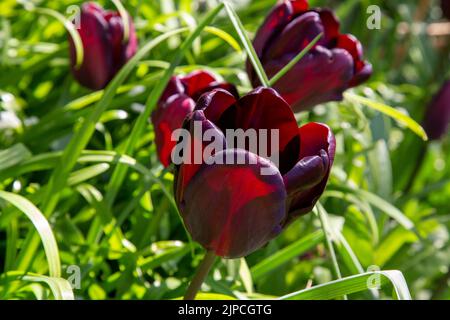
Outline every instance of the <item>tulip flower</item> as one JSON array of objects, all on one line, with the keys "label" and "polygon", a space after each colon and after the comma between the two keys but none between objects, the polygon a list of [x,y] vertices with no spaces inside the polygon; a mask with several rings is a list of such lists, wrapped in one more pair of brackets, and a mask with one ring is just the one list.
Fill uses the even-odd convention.
[{"label": "tulip flower", "polygon": [[450,0],[441,0],[441,7],[444,17],[445,17],[450,20]]},{"label": "tulip flower", "polygon": [[[317,37],[322,34],[321,38],[307,54],[273,86],[291,106],[296,113],[325,102],[342,100],[344,91],[349,88],[357,86],[367,80],[372,72],[372,66],[363,60],[363,50],[359,41],[352,35],[339,33],[340,24],[333,12],[327,9],[308,9],[308,4],[306,0],[284,0],[274,8],[258,31],[253,43],[256,51],[269,78],[273,77]],[[252,65],[248,61],[247,71],[253,86],[259,86],[260,82]]]},{"label": "tulip flower", "polygon": [[205,71],[196,71],[184,76],[175,76],[171,78],[159,101],[156,109],[152,114],[151,119],[154,126],[156,143],[158,156],[162,164],[166,167],[171,164],[171,153],[177,142],[171,139],[173,131],[181,127],[186,116],[193,111],[197,100],[203,93],[217,88],[221,88],[227,90],[237,97],[238,95],[236,88],[231,84],[220,82],[211,74]]},{"label": "tulip flower", "polygon": [[[299,128],[291,108],[281,96],[273,89],[259,87],[243,97],[238,99],[225,90],[217,89],[203,95],[198,101],[193,112],[186,119],[182,128],[191,133],[192,138],[187,149],[197,152],[192,146],[200,145],[200,151],[211,156],[200,163],[186,161],[175,167],[175,198],[186,227],[194,240],[200,243],[203,247],[219,256],[233,258],[245,256],[260,248],[277,235],[296,218],[311,211],[325,189],[333,162],[335,151],[335,139],[330,129],[325,124],[309,123]],[[278,130],[278,138],[277,149],[271,151],[279,154],[279,166],[248,144],[243,148],[232,147],[226,135],[229,130],[246,130],[253,129],[259,132],[266,130]],[[214,145],[221,147],[205,152],[211,146],[201,137],[196,136],[194,126],[199,123],[202,130],[214,133]],[[192,160],[193,155],[188,152],[185,159]]]},{"label": "tulip flower", "polygon": [[427,109],[423,124],[423,126],[430,140],[439,140],[445,136],[448,130],[450,119],[450,79],[444,83],[444,84],[440,90],[435,96],[430,104]]},{"label": "tulip flower", "polygon": [[84,58],[81,66],[76,66],[76,53],[74,44],[71,37],[69,40],[71,64],[71,69],[74,76],[79,83],[84,86],[93,90],[98,90],[103,89],[107,85],[126,62],[134,56],[137,50],[138,43],[133,23],[131,17],[129,20],[129,34],[128,39],[124,39],[124,26],[122,18],[118,12],[110,11],[106,11],[96,3],[89,2],[84,4],[81,9],[78,32],[82,41],[84,52]]}]

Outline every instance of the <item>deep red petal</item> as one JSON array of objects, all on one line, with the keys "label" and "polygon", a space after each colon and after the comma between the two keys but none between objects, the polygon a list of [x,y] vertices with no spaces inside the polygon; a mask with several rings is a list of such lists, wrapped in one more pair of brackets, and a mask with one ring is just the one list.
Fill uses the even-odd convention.
[{"label": "deep red petal", "polygon": [[279,4],[275,6],[266,18],[264,22],[258,30],[253,42],[255,50],[259,57],[262,57],[263,53],[268,41],[276,34],[284,28],[294,17],[294,9],[292,6],[291,1],[284,1]]},{"label": "deep red petal", "polygon": [[445,17],[450,20],[450,1],[448,0],[441,0],[441,7],[444,17]]},{"label": "deep red petal", "polygon": [[[268,134],[267,141],[267,152],[264,156],[269,156],[276,152],[279,154],[280,170],[283,174],[290,169],[298,161],[298,157],[300,146],[300,140],[298,137],[298,129],[296,119],[289,106],[286,102],[274,89],[259,87],[241,98],[236,104],[227,109],[219,120],[218,125],[222,130],[229,129],[241,129],[243,130],[252,129],[256,130],[257,134],[261,134],[261,129],[266,129]],[[271,130],[279,130],[279,150],[271,150]],[[261,156],[261,149],[259,151]]]},{"label": "deep red petal", "polygon": [[195,110],[203,110],[207,119],[217,124],[219,120],[225,111],[236,103],[237,101],[234,95],[225,90],[221,89],[216,89],[202,95],[197,102]]},{"label": "deep red petal", "polygon": [[[279,58],[286,54],[293,54],[294,56],[301,52],[306,46],[320,34],[325,32],[319,14],[311,11],[312,12],[307,12],[297,17],[290,22],[276,38],[271,44],[270,48],[263,57],[263,61]],[[320,40],[318,44],[322,43]]]},{"label": "deep red petal", "polygon": [[[243,150],[228,150],[215,155],[213,160],[229,157],[235,158],[242,157],[246,164],[218,164],[204,165],[197,174],[190,182],[185,191],[179,206],[184,222],[193,239],[209,250],[214,250],[216,255],[228,258],[236,258],[248,255],[264,245],[281,230],[280,225],[285,218],[285,205],[286,197],[282,177],[274,166],[266,160]],[[260,170],[264,167],[272,167],[274,175],[262,175]]]},{"label": "deep red petal", "polygon": [[329,43],[338,38],[340,25],[338,18],[335,16],[334,12],[328,9],[318,9],[316,10],[319,14],[325,31],[324,37],[326,41],[326,43]]},{"label": "deep red petal", "polygon": [[217,89],[221,89],[226,91],[230,93],[235,97],[238,99],[239,98],[239,94],[237,88],[232,84],[224,82],[212,82],[206,87],[202,90],[197,91],[192,97],[195,101],[198,101],[200,97],[204,94]]},{"label": "deep red petal", "polygon": [[159,100],[159,105],[162,105],[166,103],[167,99],[169,99],[172,95],[185,94],[185,89],[183,84],[178,76],[172,76],[167,85]]},{"label": "deep red petal", "polygon": [[99,90],[104,88],[110,80],[113,69],[113,65],[112,46],[110,42],[110,38],[108,32],[108,25],[101,13],[99,7],[91,3],[87,3],[82,6],[80,18],[80,27],[78,30],[83,44],[84,52],[84,57],[82,65],[79,69],[75,69],[76,59],[76,53],[72,38],[69,35],[69,40],[71,64],[72,73],[80,84],[93,90]]},{"label": "deep red petal", "polygon": [[182,164],[177,164],[176,169],[175,181],[176,199],[182,199],[184,191],[189,182],[196,174],[204,162],[204,154],[205,150],[212,141],[207,141],[203,138],[204,133],[210,130],[214,131],[216,139],[220,139],[217,141],[213,141],[220,146],[220,150],[214,150],[217,152],[226,149],[226,140],[221,130],[205,117],[203,110],[196,110],[187,116],[182,127],[189,131],[189,137],[187,141],[178,141],[184,143]]},{"label": "deep red petal", "polygon": [[152,114],[151,120],[154,126],[155,134],[155,140],[160,161],[166,167],[170,165],[171,161],[171,153],[176,144],[176,140],[172,140],[172,133],[177,129],[181,128],[185,117],[194,110],[195,105],[194,101],[189,97],[183,94],[177,94],[179,95],[174,95],[169,99],[163,105],[158,107]]},{"label": "deep red petal", "polygon": [[355,61],[359,61],[362,59],[363,55],[363,49],[361,44],[357,38],[352,35],[349,34],[339,35],[337,43],[337,47],[340,48],[347,50],[352,56],[354,60]]},{"label": "deep red petal", "polygon": [[217,82],[216,78],[212,74],[208,72],[203,70],[198,70],[200,71],[195,71],[181,78],[181,80],[184,85],[186,89],[187,94],[192,97],[198,92],[202,91],[206,88],[212,83]]},{"label": "deep red petal", "polygon": [[134,56],[137,50],[137,44],[138,46],[137,38],[132,18],[133,17],[129,16],[129,38],[127,43],[124,43],[124,28],[122,18],[118,12],[108,11],[104,13],[105,20],[109,23],[109,32],[111,36],[111,40],[113,48],[114,65],[116,74],[126,62]]},{"label": "deep red petal", "polygon": [[330,171],[334,161],[336,145],[335,139],[330,128],[324,124],[316,123],[309,123],[299,129],[302,143],[300,163],[285,176],[285,182],[289,192],[288,196],[289,200],[289,215],[286,223],[289,223],[299,216],[310,212],[324,191],[327,184]]},{"label": "deep red petal", "polygon": [[357,70],[354,76],[350,82],[348,87],[355,87],[363,83],[368,80],[371,76],[373,72],[373,69],[371,64],[365,61],[361,61],[357,62],[357,66],[358,64]]},{"label": "deep red petal", "polygon": [[426,132],[430,140],[439,140],[447,134],[450,120],[450,81],[446,81],[438,93],[434,97],[427,109],[424,120],[423,125]]},{"label": "deep red petal", "polygon": [[307,124],[303,126],[299,129],[301,140],[301,147],[300,156],[301,158],[314,156],[316,155],[320,155],[320,150],[325,150],[329,157],[331,164],[334,160],[335,151],[336,145],[335,138],[330,128],[326,124],[312,122]]},{"label": "deep red petal", "polygon": [[[303,58],[282,78],[273,86],[291,106],[294,112],[302,111],[321,103],[332,101],[338,101],[342,100],[342,94],[348,88],[354,73],[353,59],[347,51],[342,49],[335,49],[329,50],[321,46],[318,46]],[[265,64],[266,73],[271,77],[281,70],[293,57],[290,54],[281,59],[271,61]]]}]

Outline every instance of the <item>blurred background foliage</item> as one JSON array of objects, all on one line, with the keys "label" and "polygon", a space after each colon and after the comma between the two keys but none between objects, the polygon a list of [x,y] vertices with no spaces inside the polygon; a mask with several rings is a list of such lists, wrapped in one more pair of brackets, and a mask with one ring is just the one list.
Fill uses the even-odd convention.
[{"label": "blurred background foliage", "polygon": [[[298,116],[299,123],[318,121],[330,124],[337,137],[337,158],[327,190],[322,199],[342,276],[350,276],[369,270],[400,270],[404,275],[414,299],[448,299],[450,274],[450,140],[426,142],[388,117],[358,104],[343,101],[319,106]],[[182,296],[191,277],[203,254],[199,245],[189,242],[173,203],[163,189],[171,189],[173,176],[158,164],[150,121],[145,136],[140,137],[134,158],[159,179],[156,184],[138,170],[129,170],[112,210],[112,218],[104,215],[102,199],[114,165],[111,160],[97,159],[98,153],[80,162],[72,173],[55,212],[48,219],[58,244],[64,278],[72,276],[69,266],[80,266],[82,283],[73,291],[78,299],[169,299]],[[25,10],[20,1],[2,0],[0,4],[0,190],[20,195],[38,207],[52,168],[82,119],[101,96],[101,92],[91,92],[75,83],[69,71],[67,35],[63,25],[52,17]],[[331,7],[340,18],[343,31],[356,35],[364,45],[366,58],[374,65],[374,74],[369,82],[355,90],[359,94],[394,107],[420,122],[433,95],[449,75],[450,30],[437,1],[419,0],[383,1],[379,0],[311,1],[310,5]],[[336,279],[317,215],[312,213],[295,222],[279,237],[246,259],[217,261],[203,290],[238,298],[278,296]],[[103,114],[87,149],[105,152],[117,150],[126,139],[150,92],[184,37],[179,35],[156,47],[138,66]],[[48,274],[49,268],[43,248],[24,254],[30,232],[35,232],[33,224],[7,201],[0,200],[0,299],[50,297],[46,286],[13,275],[18,272],[28,271],[38,275]],[[203,32],[175,72],[182,73],[204,67],[238,85],[242,94],[250,88],[245,69],[245,53],[239,48],[238,37],[224,11],[212,24],[220,31],[215,34]],[[201,16],[218,4],[216,0],[130,0],[123,3],[135,21],[141,46],[158,35],[181,26],[194,27]],[[251,37],[276,1],[272,0],[245,1],[232,2]],[[82,1],[32,1],[36,6],[53,9],[69,18],[68,8]],[[382,11],[381,30],[370,30],[366,27],[367,7],[378,5]],[[379,298],[392,298],[392,287],[385,286]],[[355,299],[372,298],[369,291],[348,296]],[[28,270],[23,270],[21,260],[31,260]],[[111,1],[100,1],[106,8],[113,8]]]}]

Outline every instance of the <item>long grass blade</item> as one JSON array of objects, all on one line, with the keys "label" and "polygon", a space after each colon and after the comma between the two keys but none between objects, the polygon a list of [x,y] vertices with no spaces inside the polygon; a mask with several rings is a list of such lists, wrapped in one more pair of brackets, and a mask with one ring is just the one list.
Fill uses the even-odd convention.
[{"label": "long grass blade", "polygon": [[230,19],[241,41],[256,72],[259,78],[261,83],[266,87],[270,87],[270,83],[268,78],[256,52],[251,42],[243,25],[233,7],[229,2],[225,0],[223,3]]},{"label": "long grass blade", "polygon": [[390,282],[394,288],[395,296],[398,300],[411,300],[410,292],[403,275],[400,271],[393,270],[391,271],[378,271],[365,273],[336,280],[283,296],[278,299],[283,300],[324,300],[335,299],[342,296],[371,289],[373,289],[372,282],[377,285],[382,286]]},{"label": "long grass blade", "polygon": [[9,192],[0,191],[0,198],[10,203],[26,215],[30,219],[39,235],[42,242],[48,263],[50,276],[58,278],[61,276],[61,268],[58,247],[50,225],[45,217],[30,201],[23,197]]},{"label": "long grass blade", "polygon": [[424,129],[412,118],[389,106],[379,102],[371,100],[365,97],[360,96],[349,92],[345,92],[344,96],[347,100],[355,103],[359,103],[366,106],[378,111],[390,117],[401,124],[405,126],[425,141],[429,140]]}]

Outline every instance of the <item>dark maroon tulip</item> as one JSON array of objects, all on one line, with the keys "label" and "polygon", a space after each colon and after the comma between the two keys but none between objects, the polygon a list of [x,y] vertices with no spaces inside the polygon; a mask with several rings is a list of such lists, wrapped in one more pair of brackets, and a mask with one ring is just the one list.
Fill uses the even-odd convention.
[{"label": "dark maroon tulip", "polygon": [[[335,139],[330,129],[325,125],[317,123],[310,123],[299,128],[291,108],[275,90],[259,87],[238,100],[230,93],[221,89],[214,90],[203,95],[198,101],[194,110],[185,120],[183,128],[191,132],[191,151],[195,143],[200,141],[201,151],[205,151],[208,144],[201,141],[201,137],[195,137],[194,121],[199,121],[203,130],[212,129],[223,148],[211,153],[211,157],[200,164],[191,164],[193,156],[192,151],[183,159],[191,159],[177,166],[175,172],[175,198],[185,224],[193,239],[209,250],[213,250],[216,255],[229,258],[235,258],[245,256],[260,248],[277,235],[296,217],[310,212],[324,190],[327,183],[335,152]],[[280,159],[279,167],[256,152],[252,152],[250,147],[241,149],[227,147],[225,135],[227,129],[279,129],[279,150],[270,150],[279,153]],[[226,162],[227,158],[248,160],[243,162]],[[269,169],[272,174],[262,173],[261,168]]]},{"label": "dark maroon tulip", "polygon": [[[372,66],[363,60],[363,50],[361,44],[354,36],[346,34],[340,34],[339,29],[340,25],[332,10],[318,8],[309,10],[307,0],[285,0],[275,6],[258,31],[254,41],[254,46],[257,53],[269,78],[273,77],[308,45],[313,40],[320,34],[324,34],[316,45],[286,74],[273,86],[291,106],[294,111],[298,112],[328,101],[342,101],[344,91],[349,88],[357,86],[367,80],[372,72]],[[247,62],[247,71],[253,85],[258,86],[260,82],[250,62]]]},{"label": "dark maroon tulip", "polygon": [[171,153],[177,142],[171,140],[172,132],[181,127],[186,116],[194,110],[196,100],[204,93],[214,89],[221,88],[231,92],[233,95],[238,96],[236,88],[232,85],[228,83],[219,82],[215,76],[205,71],[196,71],[184,76],[173,76],[170,80],[158,103],[157,107],[153,113],[151,119],[154,126],[157,150],[160,161],[166,167],[171,164]]},{"label": "dark maroon tulip", "polygon": [[133,23],[130,16],[129,22],[129,39],[125,44],[124,39],[124,28],[122,19],[118,12],[106,11],[96,3],[89,2],[82,5],[79,32],[83,44],[84,54],[83,64],[78,68],[76,68],[76,54],[74,45],[72,39],[69,37],[71,64],[71,69],[74,76],[80,84],[93,90],[98,90],[103,89],[107,85],[126,62],[133,57],[137,50],[138,43]]},{"label": "dark maroon tulip", "polygon": [[428,107],[424,120],[423,126],[430,140],[438,140],[444,137],[447,133],[450,120],[450,80],[446,81],[438,93],[437,93]]},{"label": "dark maroon tulip", "polygon": [[441,7],[444,17],[445,17],[450,20],[450,0],[441,0]]}]

